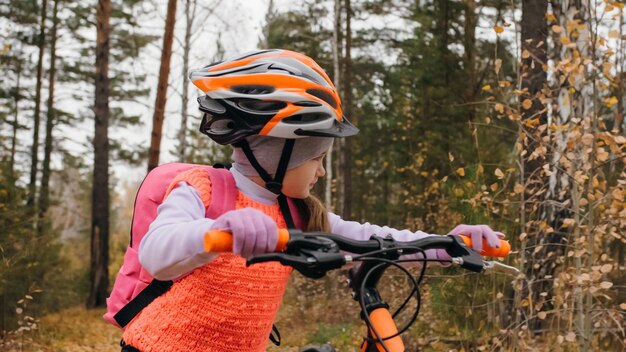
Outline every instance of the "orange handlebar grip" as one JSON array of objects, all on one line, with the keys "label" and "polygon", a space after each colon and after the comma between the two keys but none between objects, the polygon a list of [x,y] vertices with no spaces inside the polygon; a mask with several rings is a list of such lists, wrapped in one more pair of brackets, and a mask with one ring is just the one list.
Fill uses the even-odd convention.
[{"label": "orange handlebar grip", "polygon": [[[384,308],[377,308],[370,313],[370,319],[373,326],[383,339],[390,336],[397,334],[398,330],[388,309]],[[392,352],[399,351],[405,351],[405,347],[400,336],[395,337],[384,341],[384,342],[388,350]],[[385,351],[385,348],[380,343],[376,343],[377,351]],[[371,335],[375,338],[376,337],[373,331],[371,331]]]},{"label": "orange handlebar grip", "polygon": [[287,242],[289,241],[290,237],[288,229],[279,229],[278,232],[278,241],[276,247],[275,252],[282,252],[286,250]]},{"label": "orange handlebar grip", "polygon": [[205,252],[232,252],[233,245],[233,241],[231,233],[225,231],[217,230],[212,230],[205,233],[204,240],[204,248]]},{"label": "orange handlebar grip", "polygon": [[[484,238],[483,241],[482,251],[479,253],[484,256],[505,258],[510,252],[510,243],[505,240],[500,240],[500,248],[490,247]],[[460,238],[464,241],[467,246],[471,248],[472,244],[472,241],[470,237],[461,234]]]},{"label": "orange handlebar grip", "polygon": [[[233,242],[231,233],[219,230],[212,230],[205,233],[204,242],[204,248],[205,252],[232,252]],[[275,251],[280,252],[284,251],[290,238],[288,229],[278,229],[278,242]]]}]

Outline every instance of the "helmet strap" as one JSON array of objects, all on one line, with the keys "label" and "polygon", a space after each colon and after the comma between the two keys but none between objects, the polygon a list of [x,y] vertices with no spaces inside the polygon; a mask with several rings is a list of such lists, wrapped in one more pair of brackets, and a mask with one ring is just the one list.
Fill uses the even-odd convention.
[{"label": "helmet strap", "polygon": [[278,200],[281,212],[283,213],[288,228],[296,228],[291,215],[286,196],[282,192],[282,183],[285,176],[293,148],[295,143],[295,139],[285,139],[285,143],[281,155],[274,178],[258,163],[247,141],[244,139],[232,145],[241,148],[249,161],[259,175],[265,182],[265,187],[272,192],[278,195]]}]

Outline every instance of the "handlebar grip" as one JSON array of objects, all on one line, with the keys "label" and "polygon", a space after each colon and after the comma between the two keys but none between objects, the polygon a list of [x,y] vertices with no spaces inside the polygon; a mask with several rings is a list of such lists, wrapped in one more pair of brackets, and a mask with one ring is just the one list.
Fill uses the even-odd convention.
[{"label": "handlebar grip", "polygon": [[[232,235],[230,232],[219,230],[211,230],[206,232],[204,238],[204,248],[205,252],[216,252],[221,253],[228,252],[232,252],[233,248],[233,242]],[[286,245],[290,237],[288,229],[278,229],[278,240],[275,252],[281,252],[286,249]]]},{"label": "handlebar grip", "polygon": [[[492,247],[487,243],[486,239],[483,238],[483,243],[482,250],[479,254],[483,256],[496,257],[505,258],[510,252],[511,247],[509,242],[505,240],[500,239],[500,248],[496,248]],[[463,235],[458,236],[463,240],[468,247],[472,248],[472,241],[470,237]]]}]

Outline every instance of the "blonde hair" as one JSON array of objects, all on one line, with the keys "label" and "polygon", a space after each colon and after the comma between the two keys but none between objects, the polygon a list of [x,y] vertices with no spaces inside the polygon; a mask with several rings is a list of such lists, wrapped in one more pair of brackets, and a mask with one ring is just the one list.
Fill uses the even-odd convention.
[{"label": "blonde hair", "polygon": [[300,213],[306,228],[302,229],[306,232],[314,232],[318,231],[325,232],[330,232],[330,225],[328,219],[328,211],[319,198],[311,194],[306,199],[296,199],[295,202]]}]

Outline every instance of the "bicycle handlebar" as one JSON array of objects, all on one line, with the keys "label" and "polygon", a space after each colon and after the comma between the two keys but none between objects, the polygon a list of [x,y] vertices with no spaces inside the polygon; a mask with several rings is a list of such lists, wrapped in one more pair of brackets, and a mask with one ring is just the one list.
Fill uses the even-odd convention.
[{"label": "bicycle handlebar", "polygon": [[[326,233],[315,232],[313,233],[302,233],[303,237],[310,236],[324,236],[337,243],[340,249],[354,253],[364,253],[380,249],[380,245],[378,241],[372,240],[363,241],[351,240],[342,236]],[[218,230],[212,230],[205,233],[204,244],[204,248],[206,252],[231,252],[233,244],[232,236],[229,232]],[[490,247],[484,238],[483,240],[483,249],[479,254],[483,256],[497,257],[504,258],[510,253],[510,243],[505,240],[500,240],[500,248]],[[395,242],[399,245],[409,247],[422,247],[424,250],[432,248],[444,248],[445,250],[448,241],[434,241],[437,243],[430,243],[424,240],[432,237],[427,237],[419,240],[407,242]],[[275,252],[283,252],[288,249],[290,241],[293,238],[288,229],[278,229],[278,241]],[[461,235],[459,237],[463,240],[467,247],[472,247],[472,241],[470,237]],[[438,238],[443,240],[447,236],[442,236]]]},{"label": "bicycle handlebar", "polygon": [[[377,282],[387,267],[397,261],[401,255],[421,253],[428,249],[444,248],[452,258],[452,262],[468,270],[478,272],[495,266],[496,262],[485,262],[481,255],[487,256],[504,257],[510,253],[510,244],[504,240],[500,240],[500,248],[492,248],[483,239],[483,249],[480,254],[471,249],[472,242],[469,236],[429,236],[418,240],[406,242],[395,241],[391,236],[385,238],[374,236],[364,241],[355,240],[338,235],[320,232],[304,233],[298,230],[279,229],[278,240],[275,252],[258,255],[247,259],[246,265],[275,261],[293,268],[309,278],[322,278],[328,271],[340,268],[350,261],[362,261],[358,269],[351,269],[349,286],[353,289],[353,298],[361,303],[361,316],[369,328],[368,335],[362,346],[362,351],[375,349],[379,351],[404,351],[404,345],[399,335],[413,323],[419,311],[419,280],[411,278],[415,286],[411,294],[415,293],[417,301],[417,309],[412,320],[399,332],[388,309],[388,305],[382,301],[376,289]],[[228,232],[213,229],[205,234],[204,249],[208,252],[232,252],[233,236]],[[341,250],[358,256],[346,255]],[[422,268],[422,276],[426,267],[425,264]],[[427,261],[422,258],[415,261]]]}]

